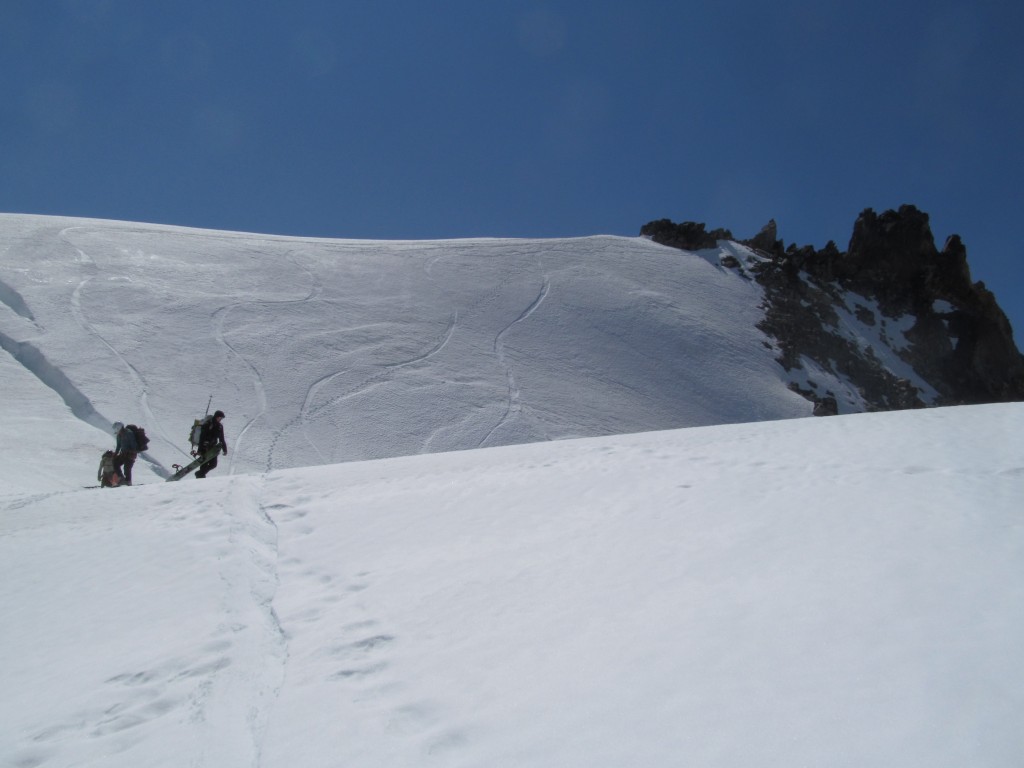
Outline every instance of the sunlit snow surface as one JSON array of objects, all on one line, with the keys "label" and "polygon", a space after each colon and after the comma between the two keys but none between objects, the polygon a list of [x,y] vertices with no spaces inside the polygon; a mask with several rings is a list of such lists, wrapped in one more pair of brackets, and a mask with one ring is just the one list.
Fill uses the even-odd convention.
[{"label": "sunlit snow surface", "polygon": [[[1017,404],[745,423],[807,412],[807,403],[786,390],[770,352],[749,326],[758,289],[709,259],[620,238],[524,242],[332,243],[21,217],[0,217],[0,383],[0,652],[5,663],[0,701],[0,765],[124,767],[660,766],[1018,766],[1024,763],[1024,512],[1024,406]],[[215,386],[232,451],[208,480],[163,483],[158,472],[184,457],[186,428]],[[144,423],[155,443],[133,489],[89,489],[113,419]],[[466,449],[369,461],[336,461],[447,448]],[[691,421],[730,424],[623,435]],[[673,340],[685,364],[655,350]]]},{"label": "sunlit snow surface", "polygon": [[103,429],[114,421],[144,424],[153,441],[149,457],[157,475],[183,459],[189,427],[210,401],[228,414],[229,470],[243,472],[565,438],[810,415],[811,404],[786,388],[786,375],[756,324],[762,315],[759,286],[698,256],[636,238],[596,237],[560,240],[477,240],[390,242],[297,239],[87,220],[0,215],[0,340],[20,361],[2,354],[4,367],[26,366],[83,418]]},{"label": "sunlit snow surface", "polygon": [[[0,741],[9,766],[444,766],[805,765],[1016,766],[1024,755],[1024,664],[1023,409],[1003,405],[715,427],[506,447],[113,490],[87,490],[7,497],[0,506],[0,642],[6,662],[0,709]],[[32,463],[9,448],[4,460]]]}]

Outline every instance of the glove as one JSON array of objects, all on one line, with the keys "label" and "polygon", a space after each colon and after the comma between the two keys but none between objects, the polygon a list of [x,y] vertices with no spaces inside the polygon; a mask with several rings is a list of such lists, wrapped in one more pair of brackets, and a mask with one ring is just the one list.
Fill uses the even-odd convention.
[{"label": "glove", "polygon": [[223,451],[222,451],[225,456],[228,454],[228,449],[226,445],[223,447]]}]

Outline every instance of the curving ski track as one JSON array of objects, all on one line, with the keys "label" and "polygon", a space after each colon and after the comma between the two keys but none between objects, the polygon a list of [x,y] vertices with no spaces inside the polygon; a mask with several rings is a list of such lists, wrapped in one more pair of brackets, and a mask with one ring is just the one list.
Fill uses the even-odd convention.
[{"label": "curving ski track", "polygon": [[479,443],[477,447],[484,447],[489,439],[503,426],[522,410],[519,398],[519,391],[512,368],[504,352],[504,337],[513,327],[529,318],[543,302],[551,286],[547,275],[537,296],[533,301],[520,315],[497,334],[494,341],[493,349],[501,366],[505,369],[508,386],[508,401],[506,409],[499,421],[488,432]]},{"label": "curving ski track", "polygon": [[[257,413],[245,423],[235,439],[235,450],[230,455],[228,473],[232,474],[236,454],[248,430],[266,413],[267,407],[266,390],[262,375],[253,363],[232,346],[225,337],[224,326],[227,317],[232,310],[244,306],[276,306],[292,304],[303,304],[311,301],[322,293],[322,283],[314,271],[300,264],[295,258],[294,252],[289,252],[286,258],[310,277],[311,286],[306,296],[298,299],[287,299],[276,301],[264,300],[237,302],[221,307],[213,313],[215,339],[242,362],[251,371],[254,391],[257,397],[258,409]],[[270,457],[280,433],[274,437],[268,450],[268,471],[271,463]]]},{"label": "curving ski track", "polygon": [[[148,424],[156,426],[155,430],[150,429],[163,437],[166,442],[180,452],[184,453],[169,436],[163,425],[149,406],[148,397],[149,387],[141,373],[89,322],[82,307],[81,295],[84,288],[95,276],[89,276],[80,281],[72,293],[70,304],[75,321],[83,331],[95,338],[113,354],[120,364],[124,366],[135,386],[137,400]],[[77,252],[79,262],[91,267],[97,266],[95,260],[70,240],[67,233],[83,227],[68,227],[59,233],[60,238]],[[160,463],[146,453],[141,453],[142,457],[154,470],[159,476],[166,477],[171,473]],[[130,278],[120,278],[126,280],[130,282]],[[112,423],[107,429],[112,429]]]},{"label": "curving ski track", "polygon": [[441,352],[450,341],[458,323],[459,311],[454,311],[450,317],[448,324],[440,339],[431,347],[423,353],[408,359],[383,365],[379,371],[363,379],[348,389],[315,407],[310,405],[319,390],[335,378],[346,373],[348,369],[333,372],[317,380],[308,388],[298,416],[289,421],[275,436],[268,454],[267,471],[272,470],[274,449],[281,436],[296,424],[301,424],[306,439],[324,462],[328,461],[314,441],[308,435],[306,426],[311,417],[331,406],[369,390],[392,379],[395,371],[424,362]]}]

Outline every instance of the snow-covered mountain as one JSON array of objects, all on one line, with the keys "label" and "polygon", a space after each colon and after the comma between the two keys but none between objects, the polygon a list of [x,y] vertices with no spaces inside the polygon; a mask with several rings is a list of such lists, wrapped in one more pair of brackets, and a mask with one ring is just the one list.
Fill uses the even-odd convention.
[{"label": "snow-covered mountain", "polygon": [[[731,241],[685,253],[640,239],[498,240],[392,243],[308,240],[105,222],[3,215],[0,230],[0,652],[6,663],[0,705],[0,765],[27,768],[521,766],[525,767],[878,765],[1011,767],[1022,762],[1024,571],[1024,404],[1009,404],[808,418],[811,408],[777,359],[787,351],[762,330],[767,289],[751,276],[769,257]],[[225,420],[231,453],[208,480],[164,483],[160,475],[185,456],[186,432],[211,395]],[[154,442],[132,488],[89,490],[113,420],[143,423]],[[866,407],[855,386],[839,403],[850,412]]]},{"label": "snow-covered mountain", "polygon": [[[826,396],[839,414],[877,409],[876,379],[907,396],[881,402],[883,406],[950,403],[927,364],[911,364],[916,318],[907,314],[887,318],[876,299],[831,289],[827,309],[807,278],[797,279],[801,291],[783,291],[764,278],[778,260],[755,245],[715,239],[697,251],[678,251],[641,238],[595,237],[561,240],[484,240],[393,242],[313,240],[102,221],[7,215],[0,217],[0,363],[11,388],[48,388],[59,407],[56,416],[93,426],[63,451],[75,466],[86,466],[113,421],[144,424],[153,440],[146,466],[159,477],[186,458],[188,428],[208,405],[228,412],[229,470],[245,472],[577,437],[806,416]],[[23,426],[40,416],[7,397],[5,422],[31,446],[45,450],[50,436]],[[786,322],[811,307],[799,324],[801,339],[838,337],[843,347],[798,347]],[[0,486],[26,487],[22,479],[0,469]],[[64,472],[50,479],[67,484]]]},{"label": "snow-covered mountain", "polygon": [[[142,423],[153,440],[148,459],[158,475],[185,457],[187,431],[209,402],[226,412],[230,470],[244,472],[567,438],[810,415],[812,405],[790,390],[767,336],[758,329],[762,288],[718,264],[719,253],[683,254],[640,238],[598,237],[564,240],[481,240],[430,242],[371,242],[312,240],[95,221],[2,215],[0,225],[0,339],[6,352],[2,365],[24,386],[45,386],[104,442],[111,422]],[[748,249],[724,242],[721,249],[744,259],[758,258]],[[74,461],[91,465],[96,442]],[[8,399],[15,420],[33,417]]]}]

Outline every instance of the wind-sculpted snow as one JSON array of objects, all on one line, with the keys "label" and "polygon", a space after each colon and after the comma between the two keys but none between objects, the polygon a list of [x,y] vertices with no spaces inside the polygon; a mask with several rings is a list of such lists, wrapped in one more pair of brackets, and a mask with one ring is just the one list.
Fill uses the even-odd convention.
[{"label": "wind-sculpted snow", "polygon": [[[39,376],[38,359],[51,366],[39,381],[71,403],[73,415],[105,431],[106,419],[143,424],[152,438],[149,469],[158,476],[186,458],[188,428],[209,402],[228,414],[225,426],[231,451],[218,472],[245,472],[565,438],[810,415],[810,404],[789,390],[768,339],[758,329],[762,291],[741,273],[722,269],[713,259],[630,238],[596,237],[565,240],[472,240],[413,242],[312,240],[112,222],[0,215],[0,281],[11,312],[0,313],[5,349],[37,351],[17,359]],[[32,401],[6,402],[0,408],[20,411],[40,407],[43,420],[68,418]],[[108,447],[108,436],[97,431],[96,448]]]}]

